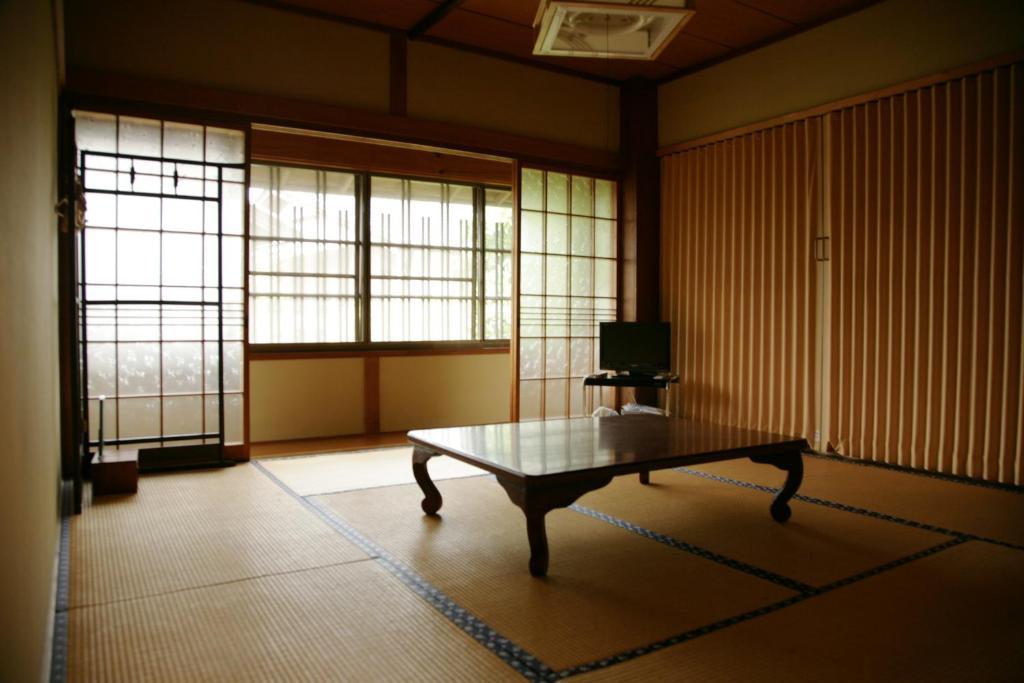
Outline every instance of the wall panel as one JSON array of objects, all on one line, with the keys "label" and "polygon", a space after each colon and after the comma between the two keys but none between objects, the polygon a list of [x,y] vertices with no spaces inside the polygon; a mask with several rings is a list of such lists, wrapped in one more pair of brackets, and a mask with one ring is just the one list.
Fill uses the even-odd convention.
[{"label": "wall panel", "polygon": [[814,275],[814,239],[821,207],[820,121],[811,119],[688,150],[662,160],[662,245],[663,319],[672,323],[674,339],[673,358],[681,379],[674,401],[685,417],[812,437],[817,417],[815,387],[817,301]]},{"label": "wall panel", "polygon": [[838,332],[831,337],[832,381],[828,402],[830,446],[838,452],[896,464],[1018,484],[1021,480],[1021,328],[1024,282],[1022,271],[1021,175],[1024,171],[1021,132],[1023,120],[1021,67],[1018,63],[827,114],[829,191],[834,199],[830,215],[834,277],[829,303],[838,316]]}]

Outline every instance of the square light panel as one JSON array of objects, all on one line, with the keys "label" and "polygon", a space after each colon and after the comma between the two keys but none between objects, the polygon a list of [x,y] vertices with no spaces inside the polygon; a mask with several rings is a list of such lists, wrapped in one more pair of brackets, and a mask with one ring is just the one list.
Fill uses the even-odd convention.
[{"label": "square light panel", "polygon": [[694,14],[694,10],[688,9],[686,0],[591,0],[586,2],[563,0],[542,0],[534,23],[538,31],[533,53],[537,55],[569,57],[654,60]]}]

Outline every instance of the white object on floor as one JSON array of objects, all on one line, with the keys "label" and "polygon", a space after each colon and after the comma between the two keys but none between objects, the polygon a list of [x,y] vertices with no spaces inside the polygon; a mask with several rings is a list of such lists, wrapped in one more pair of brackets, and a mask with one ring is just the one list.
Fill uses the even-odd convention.
[{"label": "white object on floor", "polygon": [[592,412],[592,417],[597,418],[602,417],[617,416],[620,414],[613,409],[604,406],[600,406]]},{"label": "white object on floor", "polygon": [[623,415],[628,414],[640,414],[665,415],[665,412],[661,409],[656,407],[639,404],[634,402],[630,402],[623,406],[621,411]]}]

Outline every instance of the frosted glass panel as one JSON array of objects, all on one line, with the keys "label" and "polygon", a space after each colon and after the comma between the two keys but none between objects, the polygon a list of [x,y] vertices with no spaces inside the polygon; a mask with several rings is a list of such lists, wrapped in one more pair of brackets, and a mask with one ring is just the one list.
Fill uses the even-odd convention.
[{"label": "frosted glass panel", "polygon": [[543,349],[543,341],[539,339],[524,339],[520,346],[520,377],[523,379],[534,379],[543,377],[542,371]]},{"label": "frosted glass panel", "polygon": [[545,251],[548,253],[567,254],[569,250],[568,222],[566,217],[561,215],[548,214],[546,225],[546,246]]},{"label": "frosted glass panel", "polygon": [[547,201],[546,210],[549,212],[568,213],[568,178],[565,174],[555,173],[547,173]]},{"label": "frosted glass panel", "polygon": [[544,248],[543,222],[544,218],[544,214],[538,212],[528,211],[524,211],[521,218],[521,234],[520,247],[521,251],[539,253],[543,252]]},{"label": "frosted glass panel", "polygon": [[607,258],[614,258],[616,254],[615,224],[611,221],[603,220],[595,220],[595,256]]},{"label": "frosted glass panel", "polygon": [[203,432],[202,396],[176,396],[166,398],[163,403],[164,419],[164,435],[198,434]]},{"label": "frosted glass panel", "polygon": [[118,392],[120,396],[126,396],[144,394],[148,395],[159,394],[161,387],[160,358],[160,345],[156,343],[123,343],[118,346]]},{"label": "frosted glass panel", "polygon": [[575,216],[572,217],[571,240],[571,254],[578,256],[592,256],[594,252],[594,221],[589,218]]},{"label": "frosted glass panel", "polygon": [[213,163],[241,163],[245,162],[244,147],[244,135],[242,131],[207,127],[206,142],[206,161]]},{"label": "frosted glass panel", "polygon": [[594,216],[594,208],[593,179],[580,176],[573,176],[572,181],[572,213],[576,215]]},{"label": "frosted glass panel", "polygon": [[112,115],[83,112],[74,113],[75,123],[76,146],[79,151],[91,151],[113,153],[117,152],[117,117]]},{"label": "frosted glass panel", "polygon": [[519,415],[521,420],[533,420],[541,418],[541,407],[542,395],[544,383],[541,380],[521,381],[519,394],[520,402],[520,413]]},{"label": "frosted glass panel", "polygon": [[545,383],[545,417],[550,418],[563,418],[568,416],[568,382],[564,379],[557,380],[547,380]]},{"label": "frosted glass panel", "polygon": [[204,131],[203,126],[169,122],[164,125],[164,157],[202,161],[204,154]]},{"label": "frosted glass panel", "polygon": [[131,398],[118,400],[118,430],[120,438],[133,438],[155,436],[160,435],[161,403],[160,398]]},{"label": "frosted glass panel", "polygon": [[202,342],[171,342],[163,344],[163,364],[164,392],[169,394],[176,393],[198,393],[202,391],[203,361]]},{"label": "frosted glass panel", "polygon": [[547,339],[545,343],[545,377],[566,377],[568,373],[567,342],[565,339]]},{"label": "frosted glass panel", "polygon": [[546,256],[545,294],[555,296],[565,296],[568,292],[568,258],[561,256]]},{"label": "frosted glass panel", "polygon": [[595,216],[602,218],[616,218],[616,208],[615,185],[613,182],[606,180],[598,179],[595,183]]},{"label": "frosted glass panel", "polygon": [[577,377],[586,376],[595,370],[596,362],[594,354],[595,344],[592,339],[586,338],[577,338],[571,340],[571,375]]},{"label": "frosted glass panel", "polygon": [[88,348],[88,396],[114,396],[117,389],[116,345],[112,343],[89,343]]},{"label": "frosted glass panel", "polygon": [[159,121],[122,116],[119,120],[118,154],[160,157],[162,153],[161,136],[161,125]]},{"label": "frosted glass panel", "polygon": [[544,171],[529,169],[523,169],[521,176],[521,183],[520,187],[521,197],[521,205],[523,209],[536,210],[540,211],[544,209]]}]

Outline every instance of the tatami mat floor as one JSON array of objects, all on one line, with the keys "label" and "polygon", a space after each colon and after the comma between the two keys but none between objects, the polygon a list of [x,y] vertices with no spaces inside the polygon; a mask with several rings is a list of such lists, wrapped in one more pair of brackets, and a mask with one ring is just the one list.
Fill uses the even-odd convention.
[{"label": "tatami mat floor", "polygon": [[439,519],[421,515],[419,488],[411,482],[408,447],[261,461],[223,470],[145,476],[136,496],[93,500],[70,524],[67,666],[71,681],[398,680],[475,681],[572,678],[583,680],[1016,680],[1024,664],[1024,494],[818,458],[805,458],[806,476],[789,523],[776,525],[767,513],[771,487],[782,481],[778,470],[741,461],[652,473],[653,487],[626,476],[547,516],[552,565],[545,580],[528,576],[524,517],[491,477],[443,457],[429,463],[445,501]]}]

